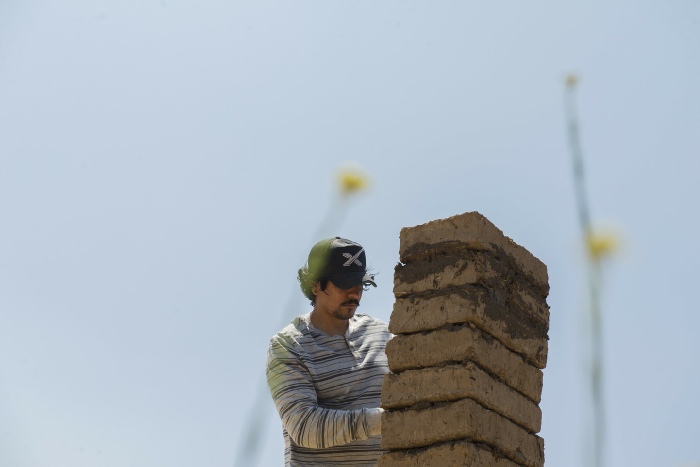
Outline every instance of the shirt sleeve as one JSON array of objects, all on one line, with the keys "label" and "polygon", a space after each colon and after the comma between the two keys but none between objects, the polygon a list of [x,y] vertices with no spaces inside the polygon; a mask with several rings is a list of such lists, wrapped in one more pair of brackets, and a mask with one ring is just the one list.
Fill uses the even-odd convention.
[{"label": "shirt sleeve", "polygon": [[297,445],[308,448],[326,448],[346,444],[353,441],[366,439],[370,436],[380,434],[382,408],[366,408],[354,410],[338,410],[319,407],[315,387],[310,373],[291,344],[276,336],[271,342],[268,351],[266,373],[269,387],[284,428],[290,437]]}]

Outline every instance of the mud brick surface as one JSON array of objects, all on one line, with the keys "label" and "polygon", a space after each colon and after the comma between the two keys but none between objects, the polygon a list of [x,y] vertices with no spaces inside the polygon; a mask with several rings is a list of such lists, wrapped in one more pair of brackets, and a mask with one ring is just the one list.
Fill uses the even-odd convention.
[{"label": "mud brick surface", "polygon": [[394,295],[398,298],[436,294],[440,289],[464,287],[468,285],[479,285],[488,289],[506,290],[513,299],[519,299],[521,311],[542,322],[547,327],[549,323],[549,309],[546,303],[546,297],[538,293],[529,282],[511,273],[505,264],[498,261],[491,253],[471,250],[464,250],[456,253],[442,254],[396,266],[394,277]]},{"label": "mud brick surface", "polygon": [[465,365],[451,365],[439,368],[430,368],[419,370],[410,370],[397,374],[385,374],[382,390],[382,407],[389,410],[414,406],[427,402],[436,402],[451,401],[468,398],[514,422],[531,433],[540,432],[542,416],[541,409],[534,403],[509,387],[493,378],[470,362]]},{"label": "mud brick surface", "polygon": [[423,334],[396,335],[387,343],[386,352],[390,370],[395,373],[407,370],[439,366],[445,364],[472,361],[488,372],[495,375],[509,386],[536,403],[540,403],[543,377],[542,371],[527,363],[522,357],[506,348],[502,343],[468,323],[453,330],[443,329]]},{"label": "mud brick surface", "polygon": [[[443,289],[430,295],[396,299],[389,323],[389,330],[396,335],[436,329],[446,324],[473,323],[479,328],[496,338],[511,350],[524,355],[533,366],[542,369],[546,367],[548,348],[548,326],[532,315],[544,316],[548,311],[546,303],[533,297],[522,297],[528,292],[511,289],[492,290],[479,286],[467,285],[460,288]],[[525,313],[529,308],[526,303],[540,309],[533,313]]]},{"label": "mud brick surface", "polygon": [[418,226],[402,229],[400,233],[400,261],[405,263],[429,250],[450,248],[461,244],[469,249],[486,250],[508,259],[515,267],[528,277],[547,295],[549,289],[547,269],[546,265],[524,248],[517,244],[481,214],[477,212],[470,212],[444,219],[436,220]]},{"label": "mud brick surface", "polygon": [[461,286],[467,284],[481,284],[485,286],[497,286],[506,281],[511,280],[514,276],[510,270],[489,252],[463,249],[455,251],[434,253],[396,266],[394,277],[394,294],[398,297],[453,286]]},{"label": "mud brick surface", "polygon": [[461,467],[465,466],[478,467],[515,467],[519,465],[503,457],[499,457],[485,446],[478,446],[469,442],[463,441],[459,442],[441,444],[420,450],[392,451],[381,456],[378,463],[378,467]]},{"label": "mud brick surface", "polygon": [[495,448],[511,461],[531,467],[539,467],[544,465],[544,444],[541,438],[526,431],[512,422],[468,399],[463,399],[458,401],[445,403],[426,409],[385,412],[382,419],[382,448],[392,450],[425,447],[442,442],[460,440],[469,440],[483,443]]}]

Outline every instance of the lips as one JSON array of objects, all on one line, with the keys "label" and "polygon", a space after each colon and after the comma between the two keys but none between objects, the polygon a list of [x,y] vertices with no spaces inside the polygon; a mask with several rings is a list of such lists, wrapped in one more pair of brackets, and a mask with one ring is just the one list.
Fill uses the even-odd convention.
[{"label": "lips", "polygon": [[354,306],[359,307],[359,301],[355,300],[349,300],[344,302],[340,305],[345,306]]}]

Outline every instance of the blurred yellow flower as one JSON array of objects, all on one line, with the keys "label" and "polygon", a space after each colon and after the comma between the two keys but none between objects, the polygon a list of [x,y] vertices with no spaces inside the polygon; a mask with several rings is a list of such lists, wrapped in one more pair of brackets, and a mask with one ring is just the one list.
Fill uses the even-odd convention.
[{"label": "blurred yellow flower", "polygon": [[613,233],[607,232],[608,233],[600,232],[590,232],[586,239],[586,244],[589,255],[594,259],[599,260],[614,253],[619,248],[619,237]]},{"label": "blurred yellow flower", "polygon": [[578,83],[579,79],[578,75],[571,73],[566,78],[566,85],[569,87],[573,87]]},{"label": "blurred yellow flower", "polygon": [[355,169],[346,168],[339,170],[338,179],[341,195],[345,196],[365,190],[369,183],[365,174]]}]

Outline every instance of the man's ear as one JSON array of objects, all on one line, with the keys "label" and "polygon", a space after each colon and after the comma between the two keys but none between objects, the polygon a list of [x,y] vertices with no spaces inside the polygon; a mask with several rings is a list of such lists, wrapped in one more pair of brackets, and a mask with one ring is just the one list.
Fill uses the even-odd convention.
[{"label": "man's ear", "polygon": [[316,282],[312,288],[311,292],[312,290],[313,295],[318,295],[321,290],[320,289],[320,282]]}]

